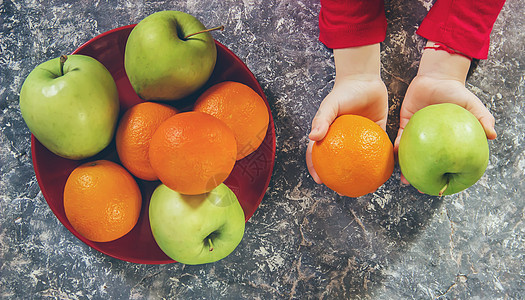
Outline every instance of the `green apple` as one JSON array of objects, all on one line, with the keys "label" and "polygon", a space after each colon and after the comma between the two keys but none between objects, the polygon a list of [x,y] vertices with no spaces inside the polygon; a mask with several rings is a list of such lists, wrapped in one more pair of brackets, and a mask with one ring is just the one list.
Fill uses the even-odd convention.
[{"label": "green apple", "polygon": [[416,112],[411,118],[405,128],[400,139],[398,154],[399,163],[402,173],[409,183],[422,192],[431,195],[447,195],[459,192],[471,186],[479,180],[484,173],[488,164],[489,156],[489,149],[486,135],[482,126],[476,117],[470,112],[458,105],[449,103],[444,103],[428,106]]},{"label": "green apple", "polygon": [[49,60],[39,65],[28,75],[23,84],[20,93],[20,108],[23,118],[29,129],[40,143],[53,153],[65,158],[78,160],[93,156],[105,148],[112,140],[116,126],[119,110],[119,102],[117,88],[113,78],[105,66],[94,58],[82,55],[69,55]]},{"label": "green apple", "polygon": [[132,86],[138,95],[145,100],[179,100],[196,91],[207,82],[215,66],[217,54],[214,39],[201,22],[193,16],[179,11],[161,11],[148,16],[138,23],[131,32],[126,43],[124,59],[125,69]]},{"label": "green apple", "polygon": [[169,257],[179,262],[192,265],[208,263],[217,261],[227,256],[238,246],[244,234],[245,218],[243,210],[236,196],[225,184],[221,184],[208,193],[197,195],[187,195],[181,194],[162,184],[156,188],[151,197],[149,209],[150,226],[154,237],[161,250]]}]

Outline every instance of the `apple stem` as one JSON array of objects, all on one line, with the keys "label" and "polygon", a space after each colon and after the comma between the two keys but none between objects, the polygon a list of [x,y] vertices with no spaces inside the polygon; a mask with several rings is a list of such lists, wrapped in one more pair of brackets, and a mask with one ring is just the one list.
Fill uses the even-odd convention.
[{"label": "apple stem", "polygon": [[68,58],[67,55],[61,55],[60,58],[60,68],[61,76],[65,75],[64,74],[64,65]]},{"label": "apple stem", "polygon": [[213,243],[211,238],[208,238],[209,248],[209,250],[210,252],[214,250],[214,248]]},{"label": "apple stem", "polygon": [[447,181],[443,188],[440,190],[438,195],[440,196],[438,197],[442,197],[444,192],[445,192],[448,187],[449,183],[449,179],[447,176]]},{"label": "apple stem", "polygon": [[199,34],[213,31],[218,30],[224,30],[224,26],[223,25],[212,28],[203,30],[190,34],[184,37],[184,41],[185,40],[192,36]]}]

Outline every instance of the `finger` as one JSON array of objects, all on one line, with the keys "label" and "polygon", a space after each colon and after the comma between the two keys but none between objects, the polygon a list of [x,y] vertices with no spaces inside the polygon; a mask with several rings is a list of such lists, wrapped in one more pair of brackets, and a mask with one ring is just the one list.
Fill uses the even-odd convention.
[{"label": "finger", "polygon": [[399,145],[403,130],[402,128],[399,128],[396,138],[394,142],[394,146],[393,150],[394,152],[395,160],[398,161],[398,153]]},{"label": "finger", "polygon": [[411,117],[414,115],[415,111],[413,111],[408,108],[410,105],[406,103],[410,103],[410,102],[409,94],[405,99],[402,105],[400,112],[400,119],[398,132],[396,138],[394,142],[394,154],[397,161],[399,145],[402,134]]},{"label": "finger", "polygon": [[485,106],[481,103],[477,103],[475,108],[471,109],[470,111],[477,117],[481,124],[485,132],[488,139],[492,140],[496,138],[497,134],[494,127],[495,127],[495,119]]},{"label": "finger", "polygon": [[486,135],[489,140],[493,140],[497,138],[497,134],[494,127],[495,123],[495,118],[491,115],[489,116],[483,116],[478,119],[482,125],[485,131]]},{"label": "finger", "polygon": [[401,176],[400,178],[402,183],[406,185],[410,185],[410,184],[407,179],[406,179],[402,173],[401,172]]},{"label": "finger", "polygon": [[[406,110],[405,109],[404,115],[401,116],[400,123],[400,128],[398,129],[398,133],[395,140],[394,145],[394,154],[396,161],[399,161],[398,154],[399,146],[400,142],[405,126],[407,125],[410,118],[413,114]],[[406,179],[402,173],[401,173],[400,177],[400,181],[405,185],[409,185],[410,184]]]},{"label": "finger", "polygon": [[318,110],[312,122],[312,129],[309,135],[309,138],[314,141],[318,141],[323,139],[327,132],[331,124],[336,118],[338,114],[338,109],[337,105],[332,104],[332,100],[330,102],[328,97],[322,101]]},{"label": "finger", "polygon": [[384,131],[386,132],[387,130],[386,131],[387,121],[387,117],[384,118],[376,122],[376,124],[378,124],[383,130]]},{"label": "finger", "polygon": [[316,183],[321,184],[322,184],[322,182],[320,178],[316,172],[314,168],[312,159],[312,155],[311,155],[314,142],[315,141],[310,141],[307,148],[306,155],[306,162],[308,170],[310,174]]},{"label": "finger", "polygon": [[497,134],[495,130],[495,119],[490,112],[477,96],[470,92],[470,98],[465,108],[471,112],[478,119],[482,126],[485,132],[488,139],[492,140],[496,138]]},{"label": "finger", "polygon": [[404,129],[408,123],[411,117],[414,115],[415,111],[412,111],[402,106],[400,113],[400,120],[397,138],[400,138],[402,133]]},{"label": "finger", "polygon": [[[400,161],[398,159],[398,155],[399,143],[402,135],[403,129],[400,128],[398,131],[398,134],[395,141],[394,146],[394,153],[396,161]],[[403,174],[401,172],[400,176],[400,180],[402,183],[403,184],[408,185],[410,184]]]}]

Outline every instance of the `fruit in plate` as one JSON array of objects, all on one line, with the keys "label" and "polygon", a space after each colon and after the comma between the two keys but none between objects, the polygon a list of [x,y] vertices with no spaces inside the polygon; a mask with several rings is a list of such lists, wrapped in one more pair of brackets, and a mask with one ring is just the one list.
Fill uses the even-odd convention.
[{"label": "fruit in plate", "polygon": [[29,129],[42,145],[55,154],[65,158],[78,160],[93,156],[105,148],[113,138],[119,111],[119,101],[116,85],[109,71],[99,62],[95,59],[84,55],[69,55],[47,61],[37,66],[26,78],[20,92],[20,108],[23,118]]},{"label": "fruit in plate", "polygon": [[375,191],[390,178],[394,168],[393,146],[386,132],[378,125],[369,119],[359,115],[341,115],[331,124],[325,137],[320,141],[316,141],[312,148],[312,160],[315,171],[326,186],[343,195],[351,197],[359,197]]},{"label": "fruit in plate", "polygon": [[200,194],[208,192],[219,185],[229,176],[236,162],[237,148],[234,133],[224,122],[206,113],[190,111],[176,114],[165,121],[158,127],[151,139],[149,150],[149,157],[151,165],[161,182],[175,191],[185,194]]},{"label": "fruit in plate", "polygon": [[263,98],[247,85],[238,82],[226,81],[214,85],[203,92],[196,101],[194,106],[194,110],[204,112],[213,115],[227,124],[234,132],[237,142],[237,150],[238,148],[237,161],[254,152],[261,144],[266,136],[269,120],[269,113]]},{"label": "fruit in plate", "polygon": [[422,192],[431,195],[447,195],[459,192],[471,186],[479,180],[484,173],[489,161],[489,149],[486,135],[482,126],[474,115],[459,105],[447,103],[428,106],[416,112],[410,119],[402,133],[399,144],[398,155],[401,171],[405,178],[416,188]]},{"label": "fruit in plate", "polygon": [[125,47],[124,64],[126,72],[133,88],[140,97],[145,100],[179,100],[196,91],[207,82],[215,66],[217,54],[214,39],[209,32],[198,33],[206,29],[202,23],[195,17],[186,13],[178,11],[161,11],[150,15],[143,19],[134,27],[129,36]]},{"label": "fruit in plate", "polygon": [[134,175],[139,178],[150,181],[159,179],[151,166],[149,158],[149,147],[152,136],[161,123],[178,112],[176,109],[168,105],[154,102],[144,102],[135,105],[128,109],[121,118],[119,122],[116,134],[116,147],[119,158],[122,164]]},{"label": "fruit in plate", "polygon": [[245,218],[243,210],[236,196],[225,184],[221,184],[214,189],[207,193],[196,195],[184,195],[170,189],[162,184],[156,188],[151,197],[149,209],[149,216],[151,229],[156,242],[164,253],[171,258],[181,263],[194,265],[215,262],[229,255],[238,245],[243,237],[245,225]]},{"label": "fruit in plate", "polygon": [[92,162],[87,162],[75,168],[69,175],[64,188],[64,208],[66,217],[72,226],[79,234],[92,241],[99,242],[106,242],[115,240],[127,234],[135,225],[139,217],[142,203],[141,191],[133,177],[121,166],[113,162],[105,160],[100,160]]}]

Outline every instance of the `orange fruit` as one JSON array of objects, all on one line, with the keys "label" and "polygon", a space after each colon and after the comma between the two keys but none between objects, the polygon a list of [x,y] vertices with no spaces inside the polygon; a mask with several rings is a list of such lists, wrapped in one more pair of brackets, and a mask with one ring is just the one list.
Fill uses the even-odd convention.
[{"label": "orange fruit", "polygon": [[120,238],[132,230],[138,220],[142,203],[142,198],[140,190],[134,178],[125,168],[113,162],[105,160],[100,160],[92,162],[84,163],[73,170],[66,181],[64,192],[64,208],[66,216],[70,223],[77,232],[89,240],[97,242],[107,242]]},{"label": "orange fruit", "polygon": [[260,146],[266,135],[269,121],[269,115],[267,107],[261,96],[248,86],[239,82],[225,81],[217,84],[207,89],[196,101],[194,106],[194,110],[204,112],[214,116],[226,123],[234,132],[237,142],[237,150],[238,148],[237,161],[254,152]]},{"label": "orange fruit", "polygon": [[393,146],[386,132],[378,125],[369,119],[358,115],[340,115],[331,125],[323,140],[315,142],[312,149],[312,160],[315,171],[326,186],[339,193],[351,197],[358,197],[373,192],[388,180],[394,170],[394,161]]},{"label": "orange fruit", "polygon": [[149,162],[149,146],[151,138],[153,134],[163,121],[176,114],[177,110],[170,106],[158,103],[150,102],[144,102],[135,105],[128,109],[120,119],[116,134],[116,149],[121,162],[127,170],[137,177],[146,180],[154,181],[158,179]]},{"label": "orange fruit", "polygon": [[195,195],[205,193],[210,191],[224,181],[230,174],[235,164],[237,155],[237,148],[234,133],[225,123],[210,115],[200,112],[184,112],[171,117],[162,123],[152,137],[149,150],[149,154],[151,165],[162,182],[171,189],[183,194]]}]

